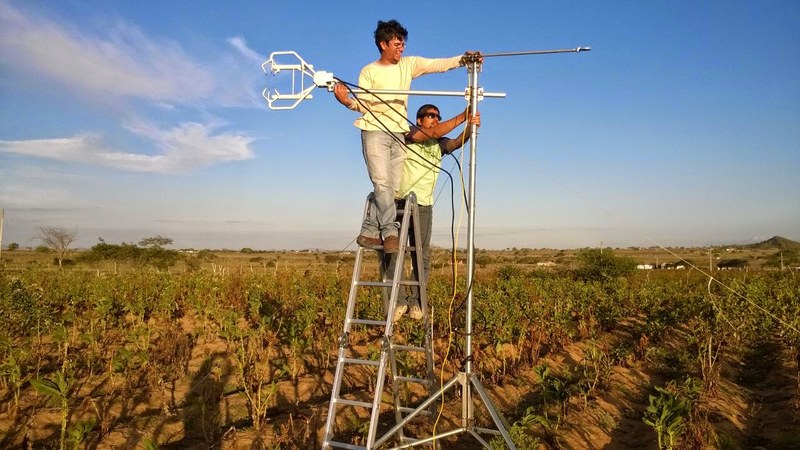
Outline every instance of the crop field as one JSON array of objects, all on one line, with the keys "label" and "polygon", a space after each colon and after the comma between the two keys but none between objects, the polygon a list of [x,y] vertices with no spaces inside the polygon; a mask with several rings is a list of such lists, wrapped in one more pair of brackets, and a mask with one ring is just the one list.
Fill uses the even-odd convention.
[{"label": "crop field", "polygon": [[[211,252],[183,255],[167,268],[105,260],[53,266],[51,255],[19,250],[4,253],[0,274],[0,449],[248,449],[321,448],[353,264],[353,254],[325,252]],[[615,251],[615,255],[646,263],[673,262],[679,256],[694,265],[682,270],[634,270],[597,276],[578,251],[512,249],[476,253],[473,325],[473,370],[510,426],[509,431],[518,449],[800,449],[800,273],[762,268],[770,252],[696,249]],[[427,299],[432,306],[436,378],[448,380],[462,368],[465,291],[463,255],[457,257],[455,275],[449,252],[436,250]],[[461,419],[458,392],[451,392],[436,404],[443,412],[436,429],[451,429]],[[360,317],[377,317],[383,313],[379,293],[359,292]],[[337,427],[359,442],[363,424],[355,414],[337,414]],[[709,279],[709,266],[729,257],[751,260],[748,270],[716,270]],[[394,328],[398,340],[418,338],[420,323],[403,317]],[[470,436],[437,439],[437,449],[481,448]],[[411,432],[430,437],[434,420],[416,422]],[[355,339],[369,347],[377,338],[357,329]],[[381,427],[388,430],[394,420],[388,402]],[[485,427],[491,420],[479,409],[475,419]],[[494,448],[505,448],[501,440],[492,440]]]}]

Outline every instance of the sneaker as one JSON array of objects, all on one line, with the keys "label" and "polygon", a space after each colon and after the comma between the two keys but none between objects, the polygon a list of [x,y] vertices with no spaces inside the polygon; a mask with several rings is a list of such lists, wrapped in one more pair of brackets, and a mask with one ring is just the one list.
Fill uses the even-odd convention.
[{"label": "sneaker", "polygon": [[394,310],[393,316],[392,319],[393,323],[398,321],[408,309],[408,305],[397,305]]},{"label": "sneaker", "polygon": [[399,250],[399,241],[397,236],[387,236],[384,240],[383,245],[383,249],[384,253],[397,253]]},{"label": "sneaker", "polygon": [[418,306],[414,305],[410,309],[408,313],[409,317],[414,320],[421,320],[423,317],[423,313],[422,309]]},{"label": "sneaker", "polygon": [[357,244],[361,246],[370,248],[379,247],[383,244],[380,238],[375,238],[363,235],[359,235],[356,240]]}]

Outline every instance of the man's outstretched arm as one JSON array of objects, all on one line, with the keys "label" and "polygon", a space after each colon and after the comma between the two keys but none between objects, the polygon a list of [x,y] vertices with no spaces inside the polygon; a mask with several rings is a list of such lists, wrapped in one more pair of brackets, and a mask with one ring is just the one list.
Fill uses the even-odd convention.
[{"label": "man's outstretched arm", "polygon": [[469,140],[473,123],[479,127],[480,125],[480,112],[476,112],[474,116],[470,117],[468,124],[460,136],[454,139],[445,138],[441,141],[440,145],[445,153],[450,153],[456,150]]},{"label": "man's outstretched arm", "polygon": [[428,129],[421,129],[416,126],[412,126],[410,130],[406,135],[406,139],[412,142],[423,142],[430,139],[437,139],[446,135],[462,123],[466,122],[466,112],[462,112],[456,116],[443,122],[439,123],[433,127]]}]

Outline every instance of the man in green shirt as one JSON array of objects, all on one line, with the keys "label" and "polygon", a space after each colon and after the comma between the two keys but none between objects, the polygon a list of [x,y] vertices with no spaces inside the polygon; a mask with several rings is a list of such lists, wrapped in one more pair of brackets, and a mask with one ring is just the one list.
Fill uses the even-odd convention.
[{"label": "man in green shirt", "polygon": [[[443,156],[450,153],[463,146],[470,137],[472,125],[480,126],[480,113],[472,116],[461,135],[454,139],[443,136],[466,121],[467,116],[466,111],[446,121],[442,121],[439,110],[435,105],[427,104],[419,108],[416,115],[416,123],[405,136],[407,147],[400,187],[396,193],[397,209],[404,208],[405,197],[414,192],[418,203],[420,236],[414,236],[412,227],[410,235],[411,244],[422,251],[423,267],[421,274],[414,258],[412,260],[414,278],[422,283],[426,283],[430,270],[430,245],[432,225],[433,196]],[[394,316],[395,322],[408,310],[408,315],[417,321],[423,317],[418,288],[412,286],[412,294],[407,299],[404,294],[398,298]],[[386,272],[390,277],[394,264],[394,255],[384,259]]]}]

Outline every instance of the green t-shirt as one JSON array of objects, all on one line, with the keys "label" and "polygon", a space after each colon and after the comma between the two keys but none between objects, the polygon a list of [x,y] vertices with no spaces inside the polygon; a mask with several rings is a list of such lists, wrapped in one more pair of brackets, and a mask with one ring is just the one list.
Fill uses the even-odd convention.
[{"label": "green t-shirt", "polygon": [[416,194],[418,205],[429,206],[433,204],[433,195],[440,168],[442,157],[442,149],[437,139],[431,139],[421,143],[411,143],[406,151],[406,155],[400,187],[396,194],[396,198],[404,198],[412,192]]}]

